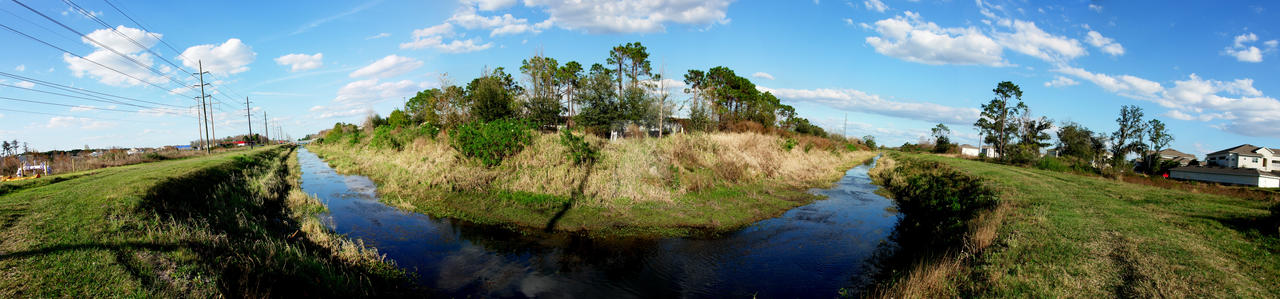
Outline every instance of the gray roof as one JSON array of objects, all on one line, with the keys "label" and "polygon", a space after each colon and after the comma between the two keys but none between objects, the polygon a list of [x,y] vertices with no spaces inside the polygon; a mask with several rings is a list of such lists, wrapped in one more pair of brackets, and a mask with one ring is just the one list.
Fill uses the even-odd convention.
[{"label": "gray roof", "polygon": [[1238,146],[1226,149],[1208,154],[1209,156],[1216,155],[1221,155],[1230,153],[1234,153],[1241,156],[1261,157],[1262,155],[1256,153],[1257,150],[1262,148],[1248,144],[1243,144]]},{"label": "gray roof", "polygon": [[1263,171],[1258,169],[1248,168],[1234,168],[1226,167],[1204,166],[1183,166],[1170,169],[1170,172],[1187,172],[1213,174],[1235,175],[1242,176],[1267,176],[1280,177],[1280,173]]},{"label": "gray roof", "polygon": [[1165,156],[1181,157],[1190,160],[1194,160],[1197,158],[1193,155],[1189,154],[1172,149],[1164,149],[1159,152],[1160,155]]}]

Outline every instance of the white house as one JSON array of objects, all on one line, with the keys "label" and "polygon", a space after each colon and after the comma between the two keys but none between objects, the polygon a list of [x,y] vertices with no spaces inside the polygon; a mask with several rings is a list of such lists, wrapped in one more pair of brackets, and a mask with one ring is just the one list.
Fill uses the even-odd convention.
[{"label": "white house", "polygon": [[1205,166],[1184,166],[1171,169],[1169,174],[1170,178],[1254,186],[1268,188],[1275,188],[1280,187],[1280,164],[1280,151],[1248,144],[1244,144],[1206,155]]},{"label": "white house", "polygon": [[999,158],[1000,154],[996,152],[994,148],[990,147],[985,147],[980,150],[980,154],[985,154],[985,157],[990,158]]},{"label": "white house", "polygon": [[974,146],[965,144],[959,146],[960,150],[960,154],[964,156],[969,156],[976,157],[980,155],[980,149]]}]

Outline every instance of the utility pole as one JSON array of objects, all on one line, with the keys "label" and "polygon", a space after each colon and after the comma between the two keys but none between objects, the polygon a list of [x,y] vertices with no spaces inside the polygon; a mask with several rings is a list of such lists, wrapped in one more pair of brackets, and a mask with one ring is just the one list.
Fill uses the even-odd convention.
[{"label": "utility pole", "polygon": [[[197,117],[198,138],[198,142],[195,146],[203,147],[205,143],[205,139],[203,127],[203,118],[200,112],[203,108],[203,106],[199,106],[201,110],[193,110]],[[197,101],[197,106],[201,102]],[[192,106],[192,108],[196,108],[196,106]]]},{"label": "utility pole", "polygon": [[268,127],[269,118],[267,118],[267,114],[265,110],[263,112],[264,136],[265,134],[269,145],[271,140],[269,132]]},{"label": "utility pole", "polygon": [[[246,115],[248,123],[249,134],[246,139],[253,138],[250,103],[248,97],[245,98],[246,111]],[[253,141],[248,141],[249,145],[252,150],[253,147]],[[256,138],[252,139],[256,141]]]},{"label": "utility pole", "polygon": [[205,92],[204,87],[209,84],[204,83],[203,76],[206,72],[202,68],[202,61],[198,61],[199,73],[195,73],[199,76],[201,95],[199,99],[201,103],[202,112],[205,116],[205,121],[204,128],[206,131],[207,141],[205,145],[206,153],[211,153],[211,151],[209,143],[213,143],[214,136],[211,132],[210,128],[211,118],[211,114],[204,105],[209,97]]},{"label": "utility pole", "polygon": [[848,138],[847,131],[847,111],[844,115],[844,121],[843,125],[842,134],[846,139]]}]

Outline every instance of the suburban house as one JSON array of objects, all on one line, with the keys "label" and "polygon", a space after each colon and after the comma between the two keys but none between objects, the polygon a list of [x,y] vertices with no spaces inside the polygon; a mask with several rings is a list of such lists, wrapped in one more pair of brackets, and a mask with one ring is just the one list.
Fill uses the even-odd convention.
[{"label": "suburban house", "polygon": [[1273,149],[1245,144],[1211,153],[1206,155],[1205,166],[1184,166],[1170,169],[1169,178],[1254,186],[1268,188],[1275,188],[1280,187],[1280,160],[1280,151]]},{"label": "suburban house", "polygon": [[1178,151],[1174,149],[1165,149],[1158,152],[1159,156],[1162,160],[1166,160],[1178,162],[1180,166],[1186,166],[1193,163],[1197,161],[1196,156]]},{"label": "suburban house", "polygon": [[963,156],[970,156],[975,157],[979,156],[980,150],[979,148],[968,144],[963,144],[959,146],[960,150],[960,154]]}]

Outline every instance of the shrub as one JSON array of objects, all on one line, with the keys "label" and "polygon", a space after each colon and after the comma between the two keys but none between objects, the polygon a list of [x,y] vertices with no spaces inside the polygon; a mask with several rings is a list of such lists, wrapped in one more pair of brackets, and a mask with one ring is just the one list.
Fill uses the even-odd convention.
[{"label": "shrub", "polygon": [[467,157],[479,160],[484,166],[491,167],[500,164],[505,158],[513,156],[521,151],[524,147],[532,142],[532,134],[529,124],[523,121],[507,119],[500,119],[489,122],[472,122],[460,126],[450,134],[452,147]]},{"label": "shrub", "polygon": [[1045,156],[1037,161],[1034,165],[1036,168],[1046,170],[1060,172],[1065,172],[1070,171],[1072,167],[1062,160],[1056,157],[1049,156]]},{"label": "shrub", "polygon": [[786,138],[782,144],[782,148],[786,151],[791,151],[798,143],[797,139],[791,138]]},{"label": "shrub", "polygon": [[846,151],[852,152],[854,151],[858,151],[859,149],[857,145],[855,143],[849,142],[850,143],[845,143],[845,147]]},{"label": "shrub", "polygon": [[882,184],[894,197],[899,211],[905,215],[900,224],[900,230],[915,236],[930,236],[912,241],[927,243],[922,245],[935,245],[954,244],[964,236],[967,221],[976,216],[979,212],[993,208],[998,204],[997,192],[980,179],[941,163],[933,161],[925,161],[913,159],[899,159],[894,162],[897,166],[890,170],[883,171],[875,174]]},{"label": "shrub", "polygon": [[564,130],[561,135],[560,143],[568,149],[568,159],[576,165],[580,165],[584,163],[593,163],[598,157],[598,150],[594,148],[581,136],[575,136],[567,130]]},{"label": "shrub", "polygon": [[348,145],[352,146],[357,145],[362,141],[363,137],[362,135],[365,135],[359,130],[355,130],[348,134],[344,135],[348,138],[347,141]]},{"label": "shrub", "polygon": [[392,135],[392,129],[390,125],[384,125],[376,128],[370,139],[369,146],[376,148],[389,148],[399,150],[402,148],[402,142]]}]

